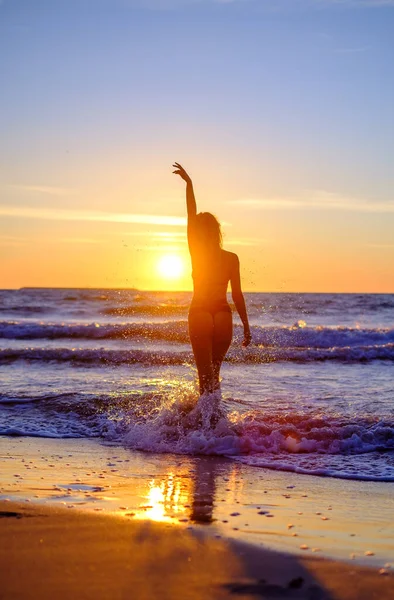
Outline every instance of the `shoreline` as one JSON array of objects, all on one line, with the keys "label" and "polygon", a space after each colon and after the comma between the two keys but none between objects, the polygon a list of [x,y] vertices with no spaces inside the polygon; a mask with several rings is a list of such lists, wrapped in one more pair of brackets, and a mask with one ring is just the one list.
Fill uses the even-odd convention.
[{"label": "shoreline", "polygon": [[6,504],[14,502],[43,507],[65,507],[93,514],[102,513],[135,521],[147,521],[204,531],[211,535],[299,556],[312,555],[374,568],[378,571],[383,568],[394,571],[393,483],[362,482],[311,476],[252,467],[230,459],[212,456],[197,456],[145,453],[95,439],[60,439],[17,437],[0,437],[0,501]]}]

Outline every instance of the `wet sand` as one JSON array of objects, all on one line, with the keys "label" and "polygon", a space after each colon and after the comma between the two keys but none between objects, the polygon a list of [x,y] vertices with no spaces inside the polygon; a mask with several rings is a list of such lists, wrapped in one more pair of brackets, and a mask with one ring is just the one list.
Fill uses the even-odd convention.
[{"label": "wet sand", "polygon": [[1,579],[0,598],[138,598],[312,598],[394,598],[393,485],[334,480],[256,469],[226,459],[140,453],[90,440],[52,440],[28,438],[0,438]]},{"label": "wet sand", "polygon": [[300,557],[282,554],[233,541],[217,539],[205,534],[168,524],[161,524],[148,521],[135,522],[124,518],[90,514],[80,511],[71,512],[65,509],[0,502],[2,541],[0,552],[1,575],[1,598],[54,598],[119,599],[128,598],[144,599],[160,598],[170,600],[188,598],[221,599],[234,598],[245,599],[260,598],[361,599],[382,598],[394,598],[394,575],[382,576],[374,569],[312,557]]}]

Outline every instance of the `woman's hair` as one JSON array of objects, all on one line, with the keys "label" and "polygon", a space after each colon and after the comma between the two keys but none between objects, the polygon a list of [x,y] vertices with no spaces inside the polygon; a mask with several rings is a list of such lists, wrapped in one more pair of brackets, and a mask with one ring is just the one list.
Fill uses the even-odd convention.
[{"label": "woman's hair", "polygon": [[222,236],[220,223],[214,215],[208,212],[201,212],[196,215],[196,233],[199,240],[201,242],[207,247],[211,249],[222,248]]}]

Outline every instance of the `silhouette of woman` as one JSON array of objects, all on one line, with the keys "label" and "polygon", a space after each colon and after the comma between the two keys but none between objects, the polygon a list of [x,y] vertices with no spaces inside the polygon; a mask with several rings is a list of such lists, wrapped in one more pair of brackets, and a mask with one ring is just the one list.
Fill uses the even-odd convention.
[{"label": "silhouette of woman", "polygon": [[227,300],[227,284],[231,281],[232,298],[244,326],[244,335],[243,346],[248,346],[251,341],[251,336],[243,293],[241,289],[239,260],[237,255],[222,249],[222,237],[219,221],[209,212],[197,213],[196,202],[191,178],[179,163],[174,163],[175,171],[186,183],[186,199],[188,220],[187,225],[188,244],[191,257],[193,284],[194,291],[188,318],[190,338],[199,377],[200,394],[210,393],[220,388],[220,368],[232,340],[232,312]]}]

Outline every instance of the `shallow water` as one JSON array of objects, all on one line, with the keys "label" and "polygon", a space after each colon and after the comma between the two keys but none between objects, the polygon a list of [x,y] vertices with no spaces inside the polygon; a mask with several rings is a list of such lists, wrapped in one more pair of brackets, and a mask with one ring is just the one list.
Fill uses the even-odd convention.
[{"label": "shallow water", "polygon": [[145,451],[182,454],[220,454],[256,467],[371,481],[394,481],[394,377],[394,295],[328,294],[245,294],[252,326],[253,344],[246,350],[240,346],[242,329],[236,317],[235,338],[222,370],[222,400],[211,398],[190,414],[198,399],[195,370],[187,336],[187,309],[191,294],[140,292],[129,290],[77,290],[25,289],[0,292],[0,434],[59,438],[76,437],[85,438],[96,437]]}]

